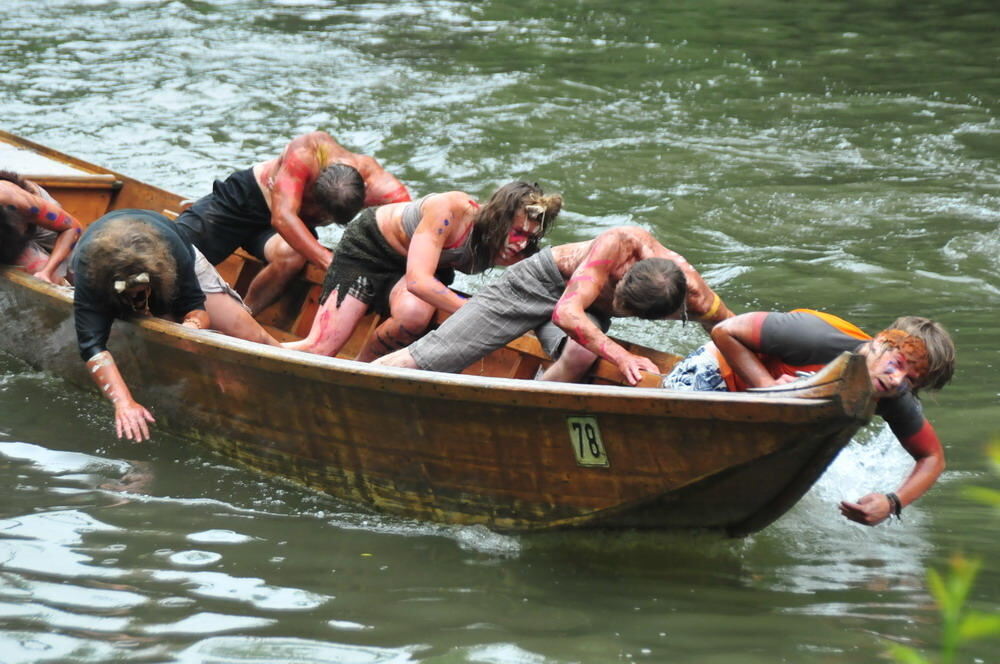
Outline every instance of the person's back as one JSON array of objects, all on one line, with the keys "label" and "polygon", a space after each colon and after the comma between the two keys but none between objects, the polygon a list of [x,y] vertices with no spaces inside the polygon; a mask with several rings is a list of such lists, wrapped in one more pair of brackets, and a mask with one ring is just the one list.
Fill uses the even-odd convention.
[{"label": "person's back", "polygon": [[615,364],[630,383],[635,384],[641,379],[640,371],[660,371],[648,358],[632,354],[605,335],[612,316],[640,316],[655,319],[681,318],[689,314],[708,328],[732,314],[687,261],[658,242],[649,232],[637,227],[620,227],[603,232],[596,239],[549,248],[505,271],[502,277],[479,292],[444,324],[410,346],[379,360],[380,364],[439,371],[457,372],[529,330],[534,330],[546,353],[558,360],[542,375],[545,380],[578,381],[599,356]]},{"label": "person's back", "polygon": [[332,259],[332,252],[318,242],[316,227],[334,223],[345,225],[365,206],[410,200],[406,187],[389,173],[374,158],[348,151],[325,132],[318,131],[293,138],[279,156],[234,173],[224,180],[216,180],[212,193],[198,200],[176,219],[185,238],[200,250],[214,266],[241,247],[266,264],[247,288],[246,303],[254,311],[259,311],[275,301],[308,261],[326,271]]}]

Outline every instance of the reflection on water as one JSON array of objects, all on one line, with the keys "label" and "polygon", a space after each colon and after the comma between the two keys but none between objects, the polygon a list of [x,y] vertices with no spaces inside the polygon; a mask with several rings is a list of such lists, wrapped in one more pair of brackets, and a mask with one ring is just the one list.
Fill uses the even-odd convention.
[{"label": "reflection on water", "polygon": [[[992,3],[762,3],[456,2],[177,0],[40,0],[5,4],[0,36],[5,129],[191,197],[205,194],[214,178],[274,155],[297,133],[322,128],[355,150],[373,154],[418,194],[459,189],[483,196],[508,179],[524,177],[565,195],[567,206],[551,236],[556,243],[585,239],[614,224],[639,223],[694,263],[735,311],[822,307],[875,331],[901,313],[931,314],[955,332],[961,362],[955,384],[926,406],[950,454],[946,481],[892,525],[869,530],[840,519],[836,502],[893,486],[912,465],[882,426],[863,433],[797,507],[770,528],[741,542],[704,534],[566,533],[518,537],[390,519],[230,467],[162,433],[144,447],[114,441],[105,403],[0,356],[0,563],[0,650],[3,661],[360,662],[852,662],[878,659],[881,634],[923,645],[934,636],[923,571],[958,547],[987,552],[979,603],[996,605],[996,522],[956,497],[955,486],[988,479],[979,450],[1000,419],[994,368],[1000,364],[995,311],[1000,303],[1000,210],[997,113],[1000,16]],[[614,333],[682,353],[705,342],[699,327],[619,321]],[[495,273],[459,282],[472,291]]]},{"label": "reflection on water", "polygon": [[[107,490],[117,478],[130,473],[137,462],[16,442],[0,443],[3,465],[0,482],[19,488],[8,511],[36,507],[0,520],[0,613],[10,626],[44,623],[54,634],[28,640],[50,652],[79,653],[105,641],[95,652],[107,657],[107,647],[137,649],[145,654],[175,652],[173,644],[191,644],[174,654],[178,661],[435,661],[419,656],[428,646],[419,636],[423,629],[443,627],[465,635],[445,661],[554,661],[513,643],[482,641],[513,632],[561,642],[570,635],[590,635],[604,620],[628,634],[658,634],[659,646],[681,626],[689,632],[682,642],[705,630],[690,615],[748,616],[766,594],[774,611],[801,616],[852,615],[892,621],[900,610],[927,612],[920,560],[929,548],[919,509],[907,510],[907,528],[862,529],[839,518],[836,501],[866,491],[857,469],[866,466],[867,482],[892,482],[909,464],[882,430],[849,447],[821,481],[792,512],[766,531],[745,540],[725,540],[716,535],[645,533],[569,533],[512,537],[481,529],[420,524],[346,510],[334,503],[312,504],[316,495],[257,481],[252,475],[228,469],[235,482],[254,485],[237,503],[228,502],[226,485],[191,495],[190,480],[169,479],[170,458],[139,463],[147,476],[164,470],[165,477],[148,480],[144,494]],[[893,595],[890,605],[856,604],[849,598],[860,591]],[[215,465],[182,460],[189,474],[218,472]],[[320,640],[269,636],[289,633],[291,623],[295,633],[322,632]],[[602,618],[593,616],[592,597],[600,597]],[[260,493],[286,495],[282,501],[267,501]],[[68,651],[67,633],[82,641]],[[260,635],[252,640],[224,634]]]}]

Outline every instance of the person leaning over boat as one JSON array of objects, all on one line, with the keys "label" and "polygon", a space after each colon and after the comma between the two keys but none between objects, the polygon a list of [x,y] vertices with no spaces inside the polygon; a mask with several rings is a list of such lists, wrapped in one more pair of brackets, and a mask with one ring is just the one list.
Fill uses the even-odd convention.
[{"label": "person leaning over boat", "polygon": [[201,254],[177,232],[177,226],[161,214],[145,210],[124,209],[106,214],[88,227],[71,258],[71,274],[74,284],[74,319],[80,353],[99,389],[115,406],[116,434],[137,441],[149,439],[148,423],[155,421],[147,409],[134,400],[117,367],[107,345],[114,318],[136,315],[170,316],[189,328],[206,329],[212,325],[221,332],[253,341],[274,345],[278,343],[250,316],[235,293]]},{"label": "person leaning over boat", "polygon": [[241,247],[267,264],[248,286],[246,302],[253,312],[259,312],[279,297],[291,279],[309,262],[325,271],[330,265],[333,253],[318,242],[315,227],[332,223],[347,224],[363,207],[411,200],[407,188],[372,157],[349,152],[325,132],[317,131],[293,138],[278,157],[232,174],[225,181],[215,181],[212,193],[198,200],[177,218],[183,236],[198,248],[214,266]]},{"label": "person leaning over boat", "polygon": [[815,371],[846,350],[865,356],[877,405],[876,413],[881,416],[916,463],[912,472],[893,493],[870,493],[854,502],[842,501],[839,508],[844,517],[865,525],[875,525],[900,512],[902,508],[920,497],[934,484],[946,466],[942,445],[931,423],[925,418],[917,395],[920,389],[940,390],[950,381],[954,372],[955,352],[953,341],[941,325],[926,318],[909,316],[899,318],[873,338],[852,324],[831,314],[802,309],[786,313],[751,312],[728,320],[713,329],[711,341],[680,362],[662,384],[669,389],[711,391],[741,391],[751,387],[764,387],[796,381],[802,372]]},{"label": "person leaning over boat", "polygon": [[63,283],[66,271],[66,261],[82,232],[82,225],[61,207],[43,188],[11,171],[0,170],[0,264],[21,266],[34,276],[50,283]]},{"label": "person leaning over boat", "polygon": [[466,300],[448,288],[456,270],[472,275],[495,265],[512,265],[538,251],[538,243],[561,211],[562,199],[558,194],[548,196],[536,185],[517,180],[500,187],[482,207],[463,191],[427,195],[417,202],[388,205],[362,212],[348,227],[341,240],[325,280],[319,307],[308,336],[301,341],[284,344],[286,348],[334,356],[350,337],[360,319],[370,308],[389,315],[356,359],[368,361],[412,342],[426,330],[437,308],[450,313],[462,307]]},{"label": "person leaning over boat", "polygon": [[639,382],[642,371],[660,372],[649,358],[632,354],[605,335],[612,317],[634,316],[651,320],[696,318],[708,330],[733,314],[684,257],[664,247],[647,231],[636,226],[611,228],[591,240],[549,248],[506,271],[502,277],[476,294],[468,303],[436,329],[407,348],[382,358],[376,364],[450,372],[457,372],[533,328],[544,350],[556,360],[543,374],[542,380],[579,381],[599,356],[613,363],[633,386]]}]

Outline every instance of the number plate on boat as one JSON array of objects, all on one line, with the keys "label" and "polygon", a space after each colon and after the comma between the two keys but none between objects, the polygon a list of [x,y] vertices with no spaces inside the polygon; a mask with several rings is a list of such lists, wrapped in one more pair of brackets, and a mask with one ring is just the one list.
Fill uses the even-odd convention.
[{"label": "number plate on boat", "polygon": [[609,467],[609,460],[605,450],[596,418],[592,417],[568,417],[567,420],[571,442],[578,465],[586,467]]}]

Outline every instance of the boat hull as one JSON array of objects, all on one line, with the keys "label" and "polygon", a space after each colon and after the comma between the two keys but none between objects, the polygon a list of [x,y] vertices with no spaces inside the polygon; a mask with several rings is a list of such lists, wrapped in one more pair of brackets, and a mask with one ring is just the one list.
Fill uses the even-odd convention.
[{"label": "boat hull", "polygon": [[[480,524],[501,530],[601,527],[722,529],[736,535],[758,529],[780,514],[778,500],[793,504],[870,416],[868,407],[849,413],[838,400],[675,394],[658,390],[541,384],[537,382],[428,374],[268,349],[215,334],[200,334],[168,322],[154,319],[117,323],[109,346],[138,400],[154,412],[159,426],[255,469],[291,479],[318,490],[400,516],[451,523]],[[70,293],[8,268],[0,274],[0,310],[7,321],[0,349],[89,390],[93,387],[76,350]],[[591,417],[599,431],[608,467],[580,465],[569,419]],[[789,499],[790,477],[803,487]]]}]

